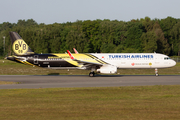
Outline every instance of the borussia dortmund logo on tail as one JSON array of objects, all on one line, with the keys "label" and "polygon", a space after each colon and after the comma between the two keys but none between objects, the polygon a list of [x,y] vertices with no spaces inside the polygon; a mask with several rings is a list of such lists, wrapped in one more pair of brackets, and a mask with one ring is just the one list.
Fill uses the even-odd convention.
[{"label": "borussia dortmund logo on tail", "polygon": [[28,50],[28,45],[24,42],[25,41],[21,39],[17,39],[13,44],[13,51],[18,55],[22,55],[26,54]]}]

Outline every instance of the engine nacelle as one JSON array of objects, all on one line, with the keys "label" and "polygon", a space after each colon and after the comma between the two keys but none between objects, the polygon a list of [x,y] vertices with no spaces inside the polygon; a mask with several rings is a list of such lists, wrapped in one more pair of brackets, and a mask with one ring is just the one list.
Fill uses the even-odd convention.
[{"label": "engine nacelle", "polygon": [[99,69],[97,69],[97,72],[102,73],[108,74],[112,74],[117,73],[117,67],[116,66],[108,65],[104,65]]}]

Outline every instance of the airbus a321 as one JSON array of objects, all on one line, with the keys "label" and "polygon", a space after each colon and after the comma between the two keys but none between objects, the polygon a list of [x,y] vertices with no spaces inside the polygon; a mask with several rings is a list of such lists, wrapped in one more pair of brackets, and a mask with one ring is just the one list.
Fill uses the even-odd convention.
[{"label": "airbus a321", "polygon": [[95,74],[95,72],[100,73],[109,74],[113,74],[117,73],[117,69],[122,69],[126,68],[130,69],[135,68],[150,68],[155,69],[155,75],[158,76],[158,68],[165,68],[172,67],[176,65],[176,62],[168,57],[167,55],[156,53],[82,53],[78,53],[75,48],[75,50],[76,54],[71,54],[69,50],[67,50],[68,54],[55,54],[57,53],[40,54],[34,53],[31,49],[26,43],[20,36],[18,33],[14,32],[9,32],[11,41],[12,43],[12,48],[15,54],[12,56],[8,56],[7,59],[29,65],[53,69],[76,69],[91,70],[89,74],[90,77],[93,77]]}]

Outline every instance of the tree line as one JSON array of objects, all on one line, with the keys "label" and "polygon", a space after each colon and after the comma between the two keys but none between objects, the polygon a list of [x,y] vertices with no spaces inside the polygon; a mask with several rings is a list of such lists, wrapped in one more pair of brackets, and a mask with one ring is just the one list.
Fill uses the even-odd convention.
[{"label": "tree line", "polygon": [[[154,52],[161,53],[172,56],[173,55],[177,55],[180,50],[180,19],[176,19],[171,17],[168,17],[164,19],[155,19],[151,20],[149,17],[145,17],[145,18],[133,20],[127,22],[123,21],[113,20],[112,21],[107,19],[101,20],[97,19],[92,21],[90,20],[82,21],[78,20],[75,22],[59,23],[49,24],[47,25],[43,23],[39,24],[32,19],[24,20],[20,20],[16,23],[12,23],[6,22],[0,24],[0,55],[5,56],[13,54],[9,35],[9,31],[14,31],[20,34],[20,35],[26,42],[31,48],[34,52],[39,53],[63,53],[67,50],[72,51],[72,48],[76,48],[80,53],[138,53],[150,53]],[[4,50],[3,35],[5,38],[5,53]]]}]

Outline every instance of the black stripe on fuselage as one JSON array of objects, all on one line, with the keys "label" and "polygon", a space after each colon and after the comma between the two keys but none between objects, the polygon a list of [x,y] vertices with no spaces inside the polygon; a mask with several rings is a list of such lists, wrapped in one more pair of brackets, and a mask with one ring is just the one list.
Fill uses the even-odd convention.
[{"label": "black stripe on fuselage", "polygon": [[26,61],[31,64],[41,67],[49,67],[47,68],[52,67],[78,67],[76,66],[72,64],[71,64],[63,59],[55,55],[51,54],[35,54],[31,55],[17,56],[16,60],[17,59],[21,61],[25,60]]},{"label": "black stripe on fuselage", "polygon": [[101,60],[97,57],[93,55],[89,54],[84,54],[94,59],[98,62],[102,64],[108,64],[108,63],[102,60]]}]

